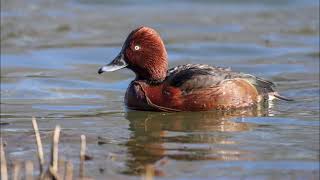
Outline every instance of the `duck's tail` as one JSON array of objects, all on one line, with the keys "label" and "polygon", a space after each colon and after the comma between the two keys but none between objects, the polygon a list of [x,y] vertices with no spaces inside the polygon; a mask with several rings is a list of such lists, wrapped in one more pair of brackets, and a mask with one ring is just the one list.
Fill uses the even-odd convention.
[{"label": "duck's tail", "polygon": [[286,101],[294,101],[294,99],[282,96],[278,93],[276,92],[270,92],[269,94],[268,92],[269,100],[278,99]]}]

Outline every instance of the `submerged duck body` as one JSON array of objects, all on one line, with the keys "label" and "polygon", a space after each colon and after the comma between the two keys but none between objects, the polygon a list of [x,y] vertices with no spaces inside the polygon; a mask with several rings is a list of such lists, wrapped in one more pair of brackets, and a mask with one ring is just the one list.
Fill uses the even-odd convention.
[{"label": "submerged duck body", "polygon": [[223,110],[236,109],[254,106],[274,98],[286,100],[290,100],[279,95],[275,90],[275,86],[272,82],[247,74],[231,71],[231,69],[201,64],[189,64],[178,66],[168,70],[168,65],[166,49],[160,37],[156,31],[147,27],[140,27],[130,33],[124,44],[120,53],[112,62],[104,66],[99,69],[99,74],[108,71],[114,71],[123,68],[128,68],[135,72],[136,78],[130,84],[126,92],[125,99],[126,106],[130,109],[138,110],[161,111],[202,111],[218,109]]}]

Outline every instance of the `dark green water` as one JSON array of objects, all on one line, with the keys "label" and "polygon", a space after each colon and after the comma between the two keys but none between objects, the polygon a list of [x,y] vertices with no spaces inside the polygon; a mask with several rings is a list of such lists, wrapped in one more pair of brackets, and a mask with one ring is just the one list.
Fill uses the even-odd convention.
[{"label": "dark green water", "polygon": [[[42,1],[2,0],[1,5],[1,123],[10,123],[1,125],[1,136],[7,142],[6,151],[9,160],[37,160],[35,154],[36,150],[31,123],[31,116],[37,117],[44,143],[46,156],[49,152],[50,133],[57,123],[62,127],[60,150],[61,159],[73,160],[77,171],[80,135],[84,133],[87,137],[88,153],[94,158],[86,163],[86,174],[96,179],[140,179],[139,174],[143,172],[146,164],[156,164],[156,175],[163,179],[319,179],[319,3],[315,1],[256,1],[252,0],[238,1],[165,1],[161,3],[144,0],[140,2],[126,0],[116,1],[75,1]],[[271,107],[258,111],[249,110],[225,114],[218,114],[214,112],[176,113],[135,112],[126,110],[123,103],[124,92],[135,74],[127,70],[98,75],[97,71],[100,66],[110,61],[119,51],[124,40],[129,32],[140,25],[148,25],[158,30],[165,42],[169,57],[170,66],[188,63],[202,63],[230,67],[235,70],[253,74],[274,81],[282,94],[294,98],[294,102],[275,101]],[[160,159],[168,162],[161,166]],[[105,144],[97,144],[102,138]]]}]

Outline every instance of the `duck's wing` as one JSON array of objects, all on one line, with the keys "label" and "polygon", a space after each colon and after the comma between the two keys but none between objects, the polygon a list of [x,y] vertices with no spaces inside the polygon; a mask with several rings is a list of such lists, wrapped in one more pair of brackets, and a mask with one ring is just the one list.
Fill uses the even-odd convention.
[{"label": "duck's wing", "polygon": [[227,80],[234,80],[239,79],[244,80],[256,88],[260,95],[264,95],[267,99],[269,95],[271,95],[279,99],[286,100],[291,100],[291,99],[281,96],[276,92],[275,88],[275,84],[270,81],[248,74],[233,71],[229,68],[218,67],[202,64],[188,64],[182,65],[168,70],[168,74],[166,80],[171,86],[178,87],[183,92],[181,93],[187,94],[193,91],[198,89],[215,88],[219,88],[219,84],[220,84]]},{"label": "duck's wing", "polygon": [[183,93],[188,93],[193,90],[200,89],[217,86],[220,82],[231,77],[233,73],[229,68],[225,68],[212,66],[201,64],[185,64],[187,65],[183,65],[175,67],[169,70],[168,71],[167,77],[165,81],[169,84],[174,87],[178,87]]}]

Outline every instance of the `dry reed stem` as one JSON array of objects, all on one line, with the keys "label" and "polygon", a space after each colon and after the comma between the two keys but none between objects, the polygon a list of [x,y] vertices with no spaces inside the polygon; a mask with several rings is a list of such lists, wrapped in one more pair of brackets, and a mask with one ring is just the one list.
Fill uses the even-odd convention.
[{"label": "dry reed stem", "polygon": [[44,156],[42,144],[39,131],[36,119],[35,117],[32,117],[32,121],[33,127],[35,133],[37,146],[38,157],[40,170],[40,174],[43,174],[44,170]]},{"label": "dry reed stem", "polygon": [[[58,180],[60,179],[57,171],[51,166],[49,166],[49,177],[47,178],[51,179]],[[51,177],[53,178],[50,178]]]},{"label": "dry reed stem", "polygon": [[8,180],[8,176],[7,165],[6,161],[4,148],[3,143],[3,141],[1,137],[0,140],[0,145],[1,161],[1,179],[4,180]]},{"label": "dry reed stem", "polygon": [[147,180],[153,180],[154,174],[155,176],[155,171],[154,166],[149,164],[150,165],[146,165],[145,170],[146,170],[144,179]]},{"label": "dry reed stem", "polygon": [[79,174],[80,178],[83,178],[85,176],[84,171],[84,163],[85,159],[86,143],[86,137],[85,135],[81,135],[80,139],[81,138],[80,156],[80,167]]},{"label": "dry reed stem", "polygon": [[33,166],[33,162],[29,160],[28,159],[25,163],[25,172],[26,180],[33,180],[33,171],[34,167]]},{"label": "dry reed stem", "polygon": [[20,179],[20,173],[21,167],[21,163],[17,161],[16,160],[13,164],[13,172],[12,176],[13,174],[12,178],[13,180],[17,180]]},{"label": "dry reed stem", "polygon": [[58,164],[58,169],[59,177],[62,177],[60,178],[64,177],[64,172],[65,174],[64,170],[65,172],[65,160],[63,159],[59,159]]},{"label": "dry reed stem", "polygon": [[51,154],[51,160],[49,170],[54,179],[57,179],[58,177],[58,146],[60,133],[61,129],[59,125],[57,125],[54,131],[52,139]]},{"label": "dry reed stem", "polygon": [[68,161],[67,161],[66,165],[65,174],[65,180],[72,180],[73,176],[73,166],[72,162]]}]

